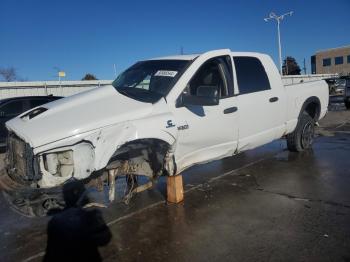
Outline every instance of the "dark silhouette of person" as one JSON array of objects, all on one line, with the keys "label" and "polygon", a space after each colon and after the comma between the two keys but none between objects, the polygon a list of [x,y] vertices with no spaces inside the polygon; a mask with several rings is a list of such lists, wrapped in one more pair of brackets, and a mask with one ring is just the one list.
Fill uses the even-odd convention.
[{"label": "dark silhouette of person", "polygon": [[43,261],[58,261],[62,262],[73,261],[101,261],[101,257],[98,250],[98,246],[103,246],[108,244],[111,238],[110,230],[103,220],[102,214],[98,209],[92,208],[82,208],[88,201],[86,194],[84,184],[80,181],[74,181],[68,183],[63,186],[63,196],[67,207],[62,211],[55,214],[48,223],[47,232],[48,237],[46,251]]}]

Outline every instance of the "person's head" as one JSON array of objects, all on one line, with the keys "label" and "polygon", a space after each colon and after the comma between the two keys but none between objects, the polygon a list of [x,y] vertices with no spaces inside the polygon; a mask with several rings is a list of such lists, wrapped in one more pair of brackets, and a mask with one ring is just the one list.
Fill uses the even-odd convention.
[{"label": "person's head", "polygon": [[83,182],[78,180],[73,180],[75,181],[70,181],[63,186],[63,194],[64,200],[66,204],[66,207],[72,207],[77,205],[77,203],[84,193],[85,191],[84,183]]}]

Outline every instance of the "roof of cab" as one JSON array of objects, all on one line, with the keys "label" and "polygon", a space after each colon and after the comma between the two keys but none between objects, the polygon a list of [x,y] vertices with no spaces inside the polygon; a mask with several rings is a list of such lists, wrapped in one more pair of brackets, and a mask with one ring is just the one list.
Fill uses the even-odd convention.
[{"label": "roof of cab", "polygon": [[159,57],[150,59],[148,60],[192,60],[198,57],[200,55],[198,54],[190,54],[186,55],[176,55],[163,57]]},{"label": "roof of cab", "polygon": [[[176,55],[170,56],[160,57],[149,59],[146,60],[193,60],[202,54],[188,54],[186,55]],[[231,55],[234,56],[247,56],[258,57],[263,55],[265,54],[254,52],[231,52]],[[214,51],[213,49],[212,51]]]}]

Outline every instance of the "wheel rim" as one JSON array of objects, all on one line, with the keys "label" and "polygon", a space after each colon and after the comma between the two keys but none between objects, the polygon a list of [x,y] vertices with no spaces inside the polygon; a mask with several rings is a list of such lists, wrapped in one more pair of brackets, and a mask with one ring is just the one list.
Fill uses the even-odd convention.
[{"label": "wheel rim", "polygon": [[311,145],[313,141],[314,135],[314,125],[311,121],[304,126],[302,134],[302,144],[303,148],[309,148]]}]

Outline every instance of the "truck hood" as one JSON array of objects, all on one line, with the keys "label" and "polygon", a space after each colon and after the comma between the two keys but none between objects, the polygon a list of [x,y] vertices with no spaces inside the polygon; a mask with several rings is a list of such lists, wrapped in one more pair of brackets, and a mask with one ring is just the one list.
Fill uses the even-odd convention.
[{"label": "truck hood", "polygon": [[138,101],[123,95],[116,91],[113,86],[104,86],[46,104],[37,108],[44,108],[42,113],[28,117],[28,112],[32,112],[33,109],[11,120],[6,123],[7,128],[30,143],[31,147],[36,147],[93,130],[106,126],[144,117],[152,112],[152,104]]}]

